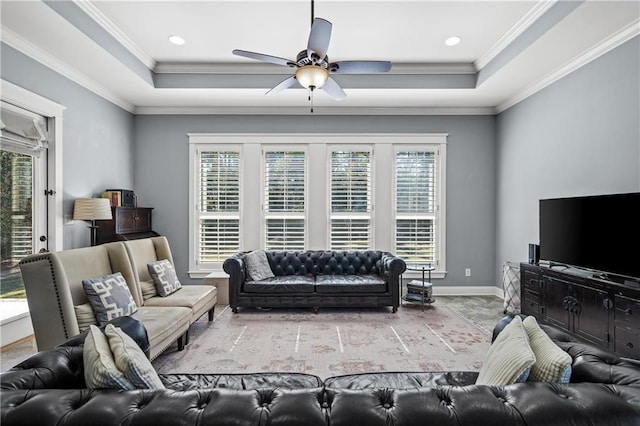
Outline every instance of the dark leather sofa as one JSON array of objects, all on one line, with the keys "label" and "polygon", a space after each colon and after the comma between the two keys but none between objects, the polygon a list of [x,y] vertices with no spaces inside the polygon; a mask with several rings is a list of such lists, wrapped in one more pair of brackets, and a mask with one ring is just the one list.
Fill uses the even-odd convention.
[{"label": "dark leather sofa", "polygon": [[[573,357],[571,384],[566,385],[530,382],[505,386],[474,386],[477,372],[405,372],[346,375],[322,379],[313,375],[293,373],[265,373],[230,375],[200,374],[160,375],[167,389],[122,391],[107,389],[85,389],[81,340],[77,338],[58,347],[36,354],[0,376],[0,423],[4,426],[23,425],[194,425],[365,426],[462,425],[546,426],[563,425],[615,425],[636,426],[640,424],[640,362],[623,359],[588,344],[578,342],[562,331],[542,326],[552,339]],[[144,348],[146,333],[144,328],[127,327],[126,331]]]},{"label": "dark leather sofa", "polygon": [[236,314],[239,307],[310,307],[317,311],[321,307],[376,307],[391,306],[395,313],[400,303],[399,277],[406,269],[405,261],[388,252],[376,251],[267,251],[266,255],[274,277],[259,281],[251,281],[247,273],[244,257],[247,252],[240,252],[225,260],[223,268],[229,275],[229,305]]}]

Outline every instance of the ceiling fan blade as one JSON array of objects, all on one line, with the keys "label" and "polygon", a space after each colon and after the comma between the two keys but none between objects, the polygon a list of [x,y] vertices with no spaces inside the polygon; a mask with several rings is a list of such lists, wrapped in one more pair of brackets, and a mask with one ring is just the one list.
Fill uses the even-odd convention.
[{"label": "ceiling fan blade", "polygon": [[328,95],[334,99],[339,101],[345,99],[347,95],[334,79],[333,80],[330,76],[327,81],[322,88]]},{"label": "ceiling fan blade", "polygon": [[329,68],[330,72],[338,74],[363,74],[389,72],[391,68],[391,62],[387,61],[341,61],[329,64]]},{"label": "ceiling fan blade", "polygon": [[268,94],[274,94],[282,91],[294,85],[297,81],[296,77],[295,76],[291,76],[281,82],[265,93]]},{"label": "ceiling fan blade", "polygon": [[332,26],[331,22],[321,18],[315,18],[312,25],[307,46],[307,54],[310,58],[312,53],[315,53],[321,60],[326,56],[331,37]]},{"label": "ceiling fan blade", "polygon": [[247,51],[243,50],[235,49],[231,52],[235,55],[264,62],[272,63],[278,65],[288,66],[293,67],[296,65],[295,62],[287,59],[264,54]]}]

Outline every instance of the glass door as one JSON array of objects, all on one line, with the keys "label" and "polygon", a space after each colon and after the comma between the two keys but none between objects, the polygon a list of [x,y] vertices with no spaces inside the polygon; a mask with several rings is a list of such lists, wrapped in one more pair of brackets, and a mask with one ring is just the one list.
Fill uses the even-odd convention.
[{"label": "glass door", "polygon": [[[15,111],[18,109],[2,102],[0,110],[2,114],[2,132],[0,140],[0,299],[22,299],[26,297],[18,265],[19,261],[27,255],[48,250],[47,241],[47,195],[45,191],[47,187],[47,148],[41,141],[46,139],[46,122],[44,118],[25,111]],[[22,121],[15,119],[19,112],[26,119]],[[38,130],[31,130],[35,126],[40,126],[41,135]]]}]

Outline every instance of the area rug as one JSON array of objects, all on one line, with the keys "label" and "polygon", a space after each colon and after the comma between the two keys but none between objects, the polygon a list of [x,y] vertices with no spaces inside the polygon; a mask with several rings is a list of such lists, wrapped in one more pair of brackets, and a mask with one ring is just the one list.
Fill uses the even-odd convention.
[{"label": "area rug", "polygon": [[181,351],[170,348],[152,362],[158,373],[210,373],[215,374],[269,372],[297,372],[313,374],[324,378],[336,375],[384,371],[431,371],[456,370],[479,371],[490,345],[490,333],[463,316],[452,307],[432,305],[423,312],[419,306],[402,306],[395,315],[387,308],[321,309],[317,315],[308,309],[281,309],[263,310],[247,308],[234,315],[227,306],[217,308],[215,321],[209,322],[204,317],[191,326],[189,344]]}]

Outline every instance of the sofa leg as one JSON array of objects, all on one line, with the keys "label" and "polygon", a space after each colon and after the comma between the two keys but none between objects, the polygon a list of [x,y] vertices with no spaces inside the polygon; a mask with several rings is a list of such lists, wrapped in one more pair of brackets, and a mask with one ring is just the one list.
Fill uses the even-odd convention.
[{"label": "sofa leg", "polygon": [[313,307],[312,309],[314,314],[318,314],[319,312],[319,307]]},{"label": "sofa leg", "polygon": [[238,308],[236,307],[232,307],[232,312],[236,314],[238,313]]},{"label": "sofa leg", "polygon": [[398,309],[398,308],[397,306],[393,306],[392,311],[392,313],[396,313]]},{"label": "sofa leg", "polygon": [[189,330],[187,330],[184,335],[185,337],[184,342],[185,340],[184,344],[187,345],[189,344],[189,339],[190,335],[189,334]]},{"label": "sofa leg", "polygon": [[178,347],[178,351],[182,351],[184,348],[184,344],[183,337],[182,335],[178,337],[177,341]]},{"label": "sofa leg", "polygon": [[208,312],[208,321],[212,322],[214,318],[214,314],[215,306],[209,311]]}]

